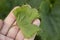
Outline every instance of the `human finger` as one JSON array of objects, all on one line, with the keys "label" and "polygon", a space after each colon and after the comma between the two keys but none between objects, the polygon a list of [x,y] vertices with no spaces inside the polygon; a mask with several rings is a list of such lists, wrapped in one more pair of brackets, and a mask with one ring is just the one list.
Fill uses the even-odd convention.
[{"label": "human finger", "polygon": [[17,26],[13,26],[9,31],[7,35],[9,37],[15,39],[16,35],[17,35],[18,31],[19,30]]},{"label": "human finger", "polygon": [[0,40],[15,40],[13,39],[8,37],[1,34],[0,35]]},{"label": "human finger", "polygon": [[0,18],[0,31],[3,25],[3,22]]},{"label": "human finger", "polygon": [[20,30],[17,35],[15,40],[24,40],[24,37],[21,31],[22,30]]},{"label": "human finger", "polygon": [[15,16],[13,15],[13,11],[17,8],[19,7],[15,7],[9,14],[6,18],[5,18],[3,27],[1,31],[1,35],[2,34],[6,35],[8,31],[12,25],[15,21]]}]

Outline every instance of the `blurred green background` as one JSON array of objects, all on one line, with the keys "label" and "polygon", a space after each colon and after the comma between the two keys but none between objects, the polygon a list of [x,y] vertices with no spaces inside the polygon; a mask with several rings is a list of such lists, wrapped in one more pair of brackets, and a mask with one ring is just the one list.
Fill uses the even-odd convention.
[{"label": "blurred green background", "polygon": [[0,19],[4,19],[8,14],[14,7],[19,5],[24,4],[24,2],[27,0],[0,0]]}]

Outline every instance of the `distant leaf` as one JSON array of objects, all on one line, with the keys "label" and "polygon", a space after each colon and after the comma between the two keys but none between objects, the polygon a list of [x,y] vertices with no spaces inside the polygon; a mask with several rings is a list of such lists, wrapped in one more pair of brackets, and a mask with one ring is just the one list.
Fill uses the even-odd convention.
[{"label": "distant leaf", "polygon": [[4,19],[10,11],[11,10],[11,6],[9,2],[6,0],[0,0],[0,19]]},{"label": "distant leaf", "polygon": [[40,27],[41,29],[40,35],[42,39],[43,40],[60,40],[60,1],[58,0],[56,0],[51,10],[50,7],[50,3],[47,1],[42,2],[42,4],[40,6],[40,11],[41,23]]},{"label": "distant leaf", "polygon": [[40,5],[43,0],[27,0],[27,3],[31,5],[33,7],[38,9]]}]

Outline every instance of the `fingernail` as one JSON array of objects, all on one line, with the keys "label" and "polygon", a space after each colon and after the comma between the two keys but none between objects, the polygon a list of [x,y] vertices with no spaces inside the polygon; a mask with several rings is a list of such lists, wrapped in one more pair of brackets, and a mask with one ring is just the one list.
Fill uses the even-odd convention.
[{"label": "fingernail", "polygon": [[38,26],[38,28],[40,24],[40,20],[39,19],[35,19],[33,22],[33,24]]}]

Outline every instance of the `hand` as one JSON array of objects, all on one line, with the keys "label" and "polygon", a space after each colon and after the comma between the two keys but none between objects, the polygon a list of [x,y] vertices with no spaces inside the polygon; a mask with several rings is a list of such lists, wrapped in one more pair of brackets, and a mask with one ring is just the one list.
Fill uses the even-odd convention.
[{"label": "hand", "polygon": [[[34,40],[35,36],[35,35],[31,38],[30,39],[24,38],[24,36],[21,31],[18,27],[16,23],[16,20],[14,15],[13,14],[13,10],[14,10],[19,7],[15,7],[9,14],[5,19],[4,21],[0,20],[0,40]],[[34,24],[38,26],[39,26],[40,22],[40,21],[41,20],[37,19],[33,21],[35,22],[31,23]]]}]

